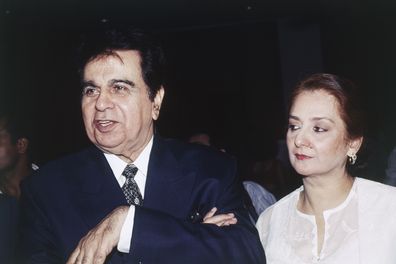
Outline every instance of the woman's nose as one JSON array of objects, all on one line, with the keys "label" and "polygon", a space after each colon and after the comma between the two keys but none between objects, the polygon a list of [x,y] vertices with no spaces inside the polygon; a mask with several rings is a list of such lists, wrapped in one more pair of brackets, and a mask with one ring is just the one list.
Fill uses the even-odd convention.
[{"label": "woman's nose", "polygon": [[302,130],[301,130],[299,131],[298,131],[296,136],[295,137],[294,143],[296,147],[309,147],[311,146],[309,138],[306,131]]}]

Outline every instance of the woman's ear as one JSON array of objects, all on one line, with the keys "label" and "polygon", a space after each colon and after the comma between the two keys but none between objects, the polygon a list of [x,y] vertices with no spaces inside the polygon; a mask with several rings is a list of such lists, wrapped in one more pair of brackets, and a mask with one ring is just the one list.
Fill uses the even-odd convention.
[{"label": "woman's ear", "polygon": [[349,145],[349,149],[347,155],[350,157],[356,155],[356,154],[359,150],[363,142],[363,137],[358,137],[358,138],[350,140]]}]

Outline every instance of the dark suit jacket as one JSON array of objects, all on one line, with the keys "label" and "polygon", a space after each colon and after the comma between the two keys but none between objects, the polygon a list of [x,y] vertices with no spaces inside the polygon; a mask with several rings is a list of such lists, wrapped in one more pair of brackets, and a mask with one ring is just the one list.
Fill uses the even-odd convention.
[{"label": "dark suit jacket", "polygon": [[16,262],[16,245],[17,235],[18,213],[18,204],[16,199],[10,196],[0,194],[0,263],[7,263],[7,264]]},{"label": "dark suit jacket", "polygon": [[[255,228],[249,221],[247,213],[243,208],[240,184],[237,184],[235,162],[226,155],[209,148],[187,144],[172,140],[165,140],[155,136],[150,156],[145,191],[144,203],[142,207],[136,207],[130,254],[124,254],[114,249],[106,263],[184,263],[265,263],[265,256]],[[38,174],[24,183],[22,196],[24,247],[30,263],[64,263],[81,238],[117,206],[126,205],[126,200],[103,154],[97,148],[93,147],[76,154],[51,163],[41,168]],[[238,219],[238,224],[221,228],[214,225],[202,224],[202,218],[214,205],[222,212],[234,212]]]}]

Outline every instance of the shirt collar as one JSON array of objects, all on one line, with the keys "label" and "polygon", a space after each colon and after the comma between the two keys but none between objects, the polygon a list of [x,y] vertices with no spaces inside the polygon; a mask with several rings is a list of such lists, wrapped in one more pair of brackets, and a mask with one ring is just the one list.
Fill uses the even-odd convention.
[{"label": "shirt collar", "polygon": [[139,155],[137,158],[133,163],[136,166],[140,172],[142,172],[145,177],[147,176],[148,167],[149,159],[153,143],[153,138],[152,136],[150,140],[143,150]]},{"label": "shirt collar", "polygon": [[[148,164],[151,151],[153,143],[153,138],[152,136],[150,140],[148,143],[133,163],[144,176],[145,177],[146,177],[148,169]],[[105,156],[112,170],[114,175],[118,181],[119,181],[123,171],[127,165],[128,163],[124,161],[116,155],[107,153],[104,153]]]}]

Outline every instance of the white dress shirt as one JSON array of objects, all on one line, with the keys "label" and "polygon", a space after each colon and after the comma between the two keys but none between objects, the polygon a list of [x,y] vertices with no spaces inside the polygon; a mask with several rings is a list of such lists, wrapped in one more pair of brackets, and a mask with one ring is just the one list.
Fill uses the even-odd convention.
[{"label": "white dress shirt", "polygon": [[324,242],[321,250],[318,254],[317,235],[317,226],[314,216],[302,213],[296,208],[303,186],[270,207],[260,216],[256,226],[259,232],[261,242],[265,250],[268,264],[305,264],[309,263],[344,264],[371,264],[375,263],[388,264],[396,263],[396,252],[394,248],[396,236],[396,188],[360,178],[356,178],[349,194],[345,201],[335,208],[323,212],[325,227]]},{"label": "white dress shirt", "polygon": [[[138,170],[134,178],[138,186],[141,193],[143,199],[144,199],[145,187],[147,177],[148,165],[153,142],[153,136],[149,142],[133,163],[138,169]],[[131,205],[129,209],[128,213],[121,230],[120,239],[118,243],[117,248],[120,252],[129,253],[130,249],[130,245],[132,236],[134,222],[135,206]],[[121,188],[127,179],[121,174],[128,164],[116,155],[103,153],[105,156]]]}]

